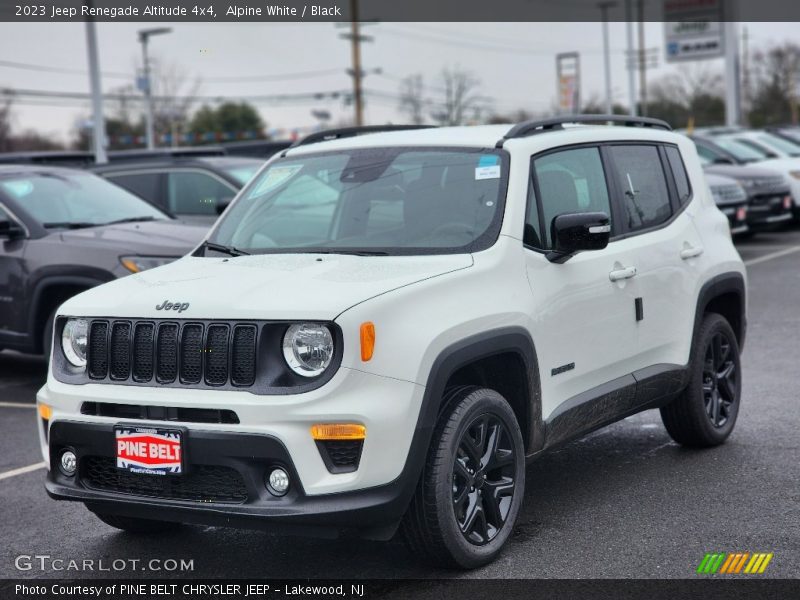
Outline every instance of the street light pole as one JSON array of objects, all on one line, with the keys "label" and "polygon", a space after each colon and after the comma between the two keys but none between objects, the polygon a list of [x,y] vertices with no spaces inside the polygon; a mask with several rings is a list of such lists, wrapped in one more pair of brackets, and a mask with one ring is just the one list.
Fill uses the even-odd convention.
[{"label": "street light pole", "polygon": [[96,164],[104,164],[108,162],[105,146],[105,124],[103,115],[102,96],[100,73],[95,25],[94,20],[86,20],[87,46],[93,114],[92,119],[93,147]]},{"label": "street light pole", "polygon": [[609,35],[608,9],[616,5],[616,2],[610,1],[599,2],[598,6],[601,12],[603,25],[603,40],[605,88],[605,110],[606,114],[613,114],[613,109],[610,58]]},{"label": "street light pole", "polygon": [[152,103],[152,91],[148,50],[148,41],[151,36],[170,33],[172,28],[152,28],[138,31],[139,40],[142,45],[143,63],[143,75],[141,86],[145,99],[146,140],[147,149],[151,150],[155,148],[154,121]]}]

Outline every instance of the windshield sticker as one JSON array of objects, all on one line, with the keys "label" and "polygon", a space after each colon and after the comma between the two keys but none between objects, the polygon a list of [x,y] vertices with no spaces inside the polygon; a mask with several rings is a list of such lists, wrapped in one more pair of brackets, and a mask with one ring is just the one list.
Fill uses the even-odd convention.
[{"label": "windshield sticker", "polygon": [[252,197],[260,195],[277,187],[292,177],[302,169],[302,165],[286,165],[284,166],[273,166],[264,174],[256,187],[248,196]]},{"label": "windshield sticker", "polygon": [[496,155],[484,155],[479,158],[478,167],[487,167],[494,166],[499,164],[499,157]]},{"label": "windshield sticker", "polygon": [[492,166],[482,166],[476,167],[475,172],[475,180],[480,180],[493,179],[500,178],[501,173],[499,164]]}]

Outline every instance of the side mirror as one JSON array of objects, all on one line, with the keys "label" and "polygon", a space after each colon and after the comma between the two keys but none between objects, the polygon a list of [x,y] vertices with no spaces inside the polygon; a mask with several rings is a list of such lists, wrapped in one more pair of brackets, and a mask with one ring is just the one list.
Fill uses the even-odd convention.
[{"label": "side mirror", "polygon": [[232,201],[234,197],[230,196],[231,197],[225,197],[218,199],[216,206],[216,214],[221,215]]},{"label": "side mirror", "polygon": [[4,239],[11,240],[24,237],[25,233],[24,229],[16,222],[8,219],[0,219],[0,239]]},{"label": "side mirror", "polygon": [[558,215],[551,222],[551,236],[553,248],[545,257],[553,263],[563,263],[575,254],[581,251],[601,250],[607,246],[611,231],[610,220],[607,214],[602,212],[592,212],[588,213],[571,213]]}]

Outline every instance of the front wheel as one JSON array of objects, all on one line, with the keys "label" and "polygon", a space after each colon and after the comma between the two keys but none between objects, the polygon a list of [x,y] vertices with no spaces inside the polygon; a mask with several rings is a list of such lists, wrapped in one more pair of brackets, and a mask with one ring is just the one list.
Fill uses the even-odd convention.
[{"label": "front wheel", "polygon": [[467,388],[453,392],[446,398],[447,408],[436,427],[420,481],[402,525],[404,536],[413,553],[437,565],[453,568],[474,568],[491,562],[500,552],[512,531],[519,512],[524,493],[525,467],[524,445],[519,425],[511,407],[501,395],[491,389]]},{"label": "front wheel", "polygon": [[708,313],[704,318],[693,342],[690,365],[689,382],[686,388],[676,400],[661,409],[662,420],[670,436],[680,444],[693,447],[708,447],[722,444],[733,430],[739,410],[741,391],[741,370],[739,348],[734,332],[725,318],[715,313]]}]

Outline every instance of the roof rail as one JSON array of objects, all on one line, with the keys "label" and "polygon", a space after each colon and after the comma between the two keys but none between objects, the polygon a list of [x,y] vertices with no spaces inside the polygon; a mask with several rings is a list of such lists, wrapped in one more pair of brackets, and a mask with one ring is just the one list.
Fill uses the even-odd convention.
[{"label": "roof rail", "polygon": [[645,127],[658,128],[671,131],[671,126],[662,120],[652,118],[621,115],[581,114],[577,115],[567,115],[550,119],[526,121],[513,126],[495,146],[501,148],[506,140],[526,137],[540,133],[559,129],[563,129],[564,124],[604,124],[612,123],[621,124],[627,127]]},{"label": "roof rail", "polygon": [[143,148],[124,150],[116,150],[108,152],[108,158],[109,162],[119,162],[129,160],[142,160],[166,158],[185,158],[219,156],[223,156],[227,153],[224,147],[217,145],[211,145],[207,146],[197,146],[167,147],[148,149]]},{"label": "roof rail", "polygon": [[358,136],[365,134],[396,131],[423,129],[427,129],[435,127],[430,125],[384,125],[353,127],[334,129],[316,132],[309,135],[296,142],[292,147],[296,147],[319,142]]}]

